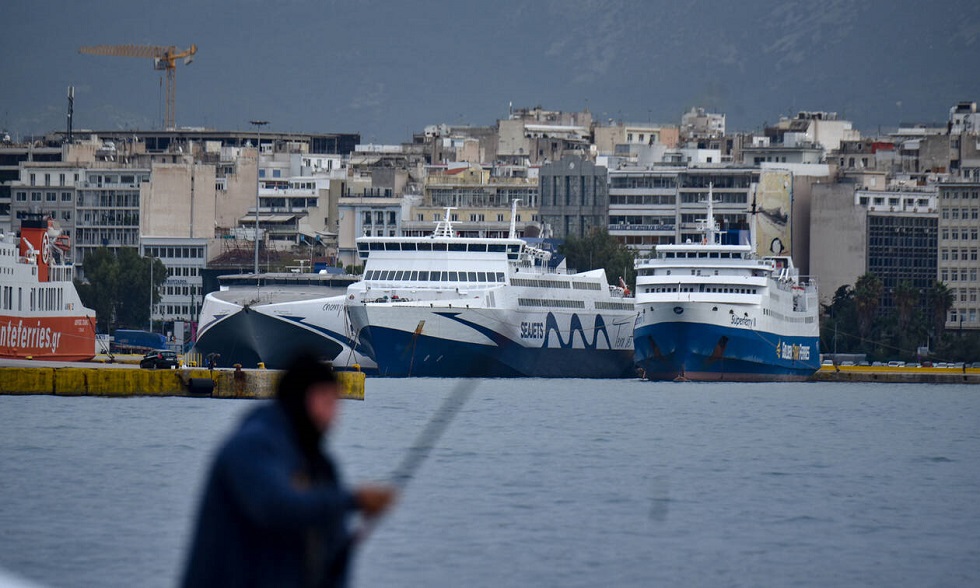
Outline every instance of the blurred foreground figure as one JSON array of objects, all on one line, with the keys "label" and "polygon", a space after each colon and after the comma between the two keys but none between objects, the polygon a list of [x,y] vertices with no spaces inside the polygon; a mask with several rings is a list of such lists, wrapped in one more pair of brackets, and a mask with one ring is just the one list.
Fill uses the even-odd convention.
[{"label": "blurred foreground figure", "polygon": [[209,473],[183,580],[184,587],[282,586],[289,587],[345,586],[352,542],[347,519],[358,510],[367,518],[378,516],[390,506],[396,493],[387,486],[363,486],[350,490],[344,486],[331,458],[320,449],[320,441],[339,412],[337,381],[331,367],[306,354],[295,359],[280,380],[276,400],[253,410],[221,448]]}]

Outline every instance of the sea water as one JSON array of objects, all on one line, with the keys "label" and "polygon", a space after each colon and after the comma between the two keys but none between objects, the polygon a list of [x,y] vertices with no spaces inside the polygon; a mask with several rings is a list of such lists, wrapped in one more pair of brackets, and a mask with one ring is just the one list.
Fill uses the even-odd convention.
[{"label": "sea water", "polygon": [[[405,488],[397,507],[358,550],[354,571],[355,586],[980,586],[980,388],[966,385],[649,383],[640,381],[369,379],[365,402],[347,401],[329,444],[349,482],[386,479],[448,396],[471,393]],[[47,586],[174,586],[180,576],[205,472],[217,444],[257,401],[180,398],[77,398],[0,396],[0,568]]]}]

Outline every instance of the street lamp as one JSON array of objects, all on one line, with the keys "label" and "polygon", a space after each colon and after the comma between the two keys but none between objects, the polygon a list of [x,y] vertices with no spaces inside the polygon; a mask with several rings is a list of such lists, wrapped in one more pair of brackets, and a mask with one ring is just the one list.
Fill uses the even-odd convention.
[{"label": "street lamp", "polygon": [[254,257],[254,271],[256,275],[257,297],[255,302],[258,302],[260,284],[259,271],[259,205],[260,183],[260,145],[261,127],[268,124],[268,121],[262,120],[251,120],[250,123],[256,127],[257,134],[256,149],[256,172],[257,176],[256,185],[255,218]]}]

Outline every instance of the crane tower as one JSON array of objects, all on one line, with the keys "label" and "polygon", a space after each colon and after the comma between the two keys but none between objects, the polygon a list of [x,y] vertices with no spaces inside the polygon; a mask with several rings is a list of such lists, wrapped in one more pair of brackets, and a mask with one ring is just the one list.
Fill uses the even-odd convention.
[{"label": "crane tower", "polygon": [[105,45],[81,47],[78,52],[85,54],[132,57],[149,58],[154,60],[154,70],[166,70],[166,105],[165,128],[170,129],[176,128],[175,117],[175,73],[177,60],[183,59],[185,65],[191,63],[197,51],[197,46],[193,44],[187,49],[182,51],[173,46],[125,45]]}]

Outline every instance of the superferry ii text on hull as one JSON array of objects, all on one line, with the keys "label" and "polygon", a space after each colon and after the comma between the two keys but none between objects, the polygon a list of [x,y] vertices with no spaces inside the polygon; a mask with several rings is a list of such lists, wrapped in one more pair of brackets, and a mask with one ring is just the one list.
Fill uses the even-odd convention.
[{"label": "superferry ii text on hull", "polygon": [[69,246],[56,227],[40,214],[28,214],[22,221],[19,239],[12,235],[0,234],[0,344],[0,357],[71,361],[90,360],[96,353],[94,311],[84,307],[73,284],[73,267],[64,262],[63,255]]},{"label": "superferry ii text on hull", "polygon": [[653,258],[637,260],[637,313],[634,334],[635,360],[644,377],[653,380],[721,380],[762,381],[805,380],[819,368],[819,332],[817,292],[815,284],[801,281],[790,257],[756,257],[753,245],[722,245],[712,215],[711,195],[709,190],[708,215],[702,226],[704,237],[701,242],[658,246]]},{"label": "superferry ii text on hull", "polygon": [[356,242],[365,265],[365,279],[348,290],[348,310],[361,347],[377,362],[379,375],[446,377],[546,377],[613,378],[631,376],[634,372],[632,365],[633,300],[617,287],[610,287],[602,269],[568,275],[561,264],[556,268],[549,267],[550,254],[515,237],[512,223],[510,238],[459,238],[451,228],[449,211],[431,237],[361,237]]}]

